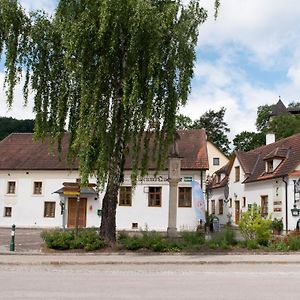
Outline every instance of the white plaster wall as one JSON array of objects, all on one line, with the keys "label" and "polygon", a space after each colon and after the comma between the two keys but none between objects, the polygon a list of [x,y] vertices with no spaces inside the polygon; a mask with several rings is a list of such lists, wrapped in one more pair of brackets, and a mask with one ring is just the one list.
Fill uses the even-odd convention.
[{"label": "white plaster wall", "polygon": [[[211,195],[210,200],[210,207],[209,212],[211,215],[211,200],[215,200],[216,208],[216,213],[215,215],[219,218],[220,224],[227,224],[228,220],[229,207],[229,203],[225,203],[224,200],[224,188],[222,187],[223,188],[219,188],[213,189],[212,197]],[[223,214],[220,215],[219,212],[219,200],[222,199],[223,201]]]},{"label": "white plaster wall", "polygon": [[[211,175],[210,176],[222,167],[227,164],[229,160],[215,145],[208,141],[207,142],[207,148],[209,164],[209,170],[207,171],[207,175]],[[216,166],[213,165],[213,158],[219,158],[220,164]]]},{"label": "white plaster wall", "polygon": [[[54,192],[61,188],[63,182],[74,182],[79,177],[78,172],[58,171],[11,171],[7,172],[1,171],[0,174],[0,226],[10,227],[13,223],[14,224],[20,227],[62,227],[62,215],[60,214],[61,210],[59,203],[61,199],[59,195]],[[95,201],[94,197],[88,197],[87,206],[87,226],[99,226],[100,223],[100,219],[97,214],[97,211],[100,207],[100,200]],[[51,201],[56,202],[55,213],[55,218],[44,218],[44,202]],[[7,195],[7,181],[16,181],[16,193],[13,195]],[[33,187],[34,181],[42,181],[42,195],[33,195]],[[12,217],[4,217],[4,207],[12,207]],[[67,219],[67,205],[66,207],[66,221]]]},{"label": "white plaster wall", "polygon": [[[261,205],[261,196],[268,195],[268,212],[272,219],[277,218],[282,218],[285,228],[286,220],[286,200],[285,184],[281,178],[274,179],[243,184],[244,177],[244,173],[240,165],[241,175],[239,182],[235,182],[235,166],[240,166],[236,157],[229,178],[229,196],[232,200],[232,207],[228,205],[224,205],[224,213],[223,217],[218,215],[218,200],[223,197],[223,189],[214,189],[214,193],[210,200],[216,200],[216,214],[220,219],[221,224],[225,224],[227,222],[227,218],[225,218],[225,211],[231,213],[233,224],[235,219],[235,200],[239,200],[241,212],[245,212],[248,208],[248,204],[255,204]],[[293,180],[299,180],[296,177],[286,178],[288,185],[288,211],[287,209],[288,217],[288,229],[293,231],[296,227],[296,223],[300,217],[293,217],[291,213],[294,203],[294,189]],[[281,212],[274,212],[274,201],[281,201]],[[246,206],[243,208],[243,197],[246,197]],[[300,208],[300,203],[298,202],[296,207]]]},{"label": "white plaster wall", "polygon": [[[132,230],[132,223],[138,223],[138,230],[143,229],[165,231],[168,226],[169,194],[169,187],[168,182],[164,181],[160,182],[138,182],[132,197],[132,207],[120,206],[117,207],[117,228],[120,230]],[[177,207],[177,230],[194,230],[197,225],[197,221],[192,202],[192,207],[188,208],[184,207]],[[161,207],[148,207],[148,193],[144,190],[151,186],[162,187],[162,198]],[[199,182],[202,179],[199,171],[190,172],[182,171],[182,177],[191,177]],[[185,187],[183,186],[191,187],[191,182],[180,182],[177,187]],[[167,173],[163,171],[160,175],[165,178],[167,178]],[[124,186],[130,186],[130,182],[125,181]],[[127,171],[125,174],[125,178],[131,176]],[[149,173],[150,178],[154,176],[154,173]]]},{"label": "white plaster wall", "polygon": [[[64,171],[8,171],[10,172],[0,171],[0,226],[5,227],[10,227],[13,223],[20,227],[62,227],[62,217],[59,203],[62,197],[54,192],[62,187],[63,182],[75,182],[79,175],[77,171],[72,172]],[[166,230],[168,225],[169,189],[168,182],[151,182],[143,183],[139,182],[136,187],[133,197],[131,207],[117,206],[117,216],[116,223],[119,230],[123,229],[132,230],[132,223],[138,223],[139,227],[143,229],[147,226],[149,230]],[[94,226],[99,227],[102,218],[98,216],[97,212],[102,206],[103,193],[99,195],[99,199],[95,200],[95,196],[88,197],[87,202],[87,217],[86,226],[90,227]],[[194,210],[193,203],[191,208],[177,208],[177,230],[190,229],[195,229],[197,222]],[[162,186],[162,207],[148,207],[148,193],[144,192],[144,187],[151,186]],[[56,201],[55,218],[44,218],[44,201]],[[182,170],[182,177],[190,177],[198,181],[205,180],[205,172],[201,173],[198,171],[187,172]],[[16,181],[16,195],[7,195],[7,181]],[[33,195],[33,185],[34,181],[42,181],[42,195]],[[12,217],[4,217],[4,206],[12,207]],[[191,186],[191,182],[180,182],[178,186]],[[68,207],[66,204],[66,213],[65,220],[67,224]],[[124,176],[130,178],[130,172]],[[167,178],[167,172],[161,174]],[[89,182],[95,182],[95,179],[91,178]],[[149,176],[155,176],[151,172]],[[126,181],[123,185],[129,185]]]}]

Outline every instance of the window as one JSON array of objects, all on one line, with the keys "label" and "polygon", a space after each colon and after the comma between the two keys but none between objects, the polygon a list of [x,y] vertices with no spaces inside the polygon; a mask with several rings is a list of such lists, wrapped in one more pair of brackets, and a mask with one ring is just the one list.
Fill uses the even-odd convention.
[{"label": "window", "polygon": [[211,200],[211,213],[214,214],[215,214],[215,200]]},{"label": "window", "polygon": [[9,181],[8,183],[7,194],[15,194],[16,186],[16,182],[14,181]]},{"label": "window", "polygon": [[243,207],[246,207],[246,197],[243,197]]},{"label": "window", "polygon": [[54,218],[55,216],[55,210],[56,202],[45,202],[44,205],[44,217],[47,218]]},{"label": "window", "polygon": [[220,159],[218,158],[213,158],[213,165],[216,166],[220,165]]},{"label": "window", "polygon": [[266,195],[262,196],[261,197],[261,213],[262,217],[267,217],[268,215],[268,196]]},{"label": "window", "polygon": [[237,166],[235,168],[235,180],[236,182],[240,181],[240,168],[241,167]]},{"label": "window", "polygon": [[229,199],[230,203],[229,201],[229,207],[232,208],[232,198]]},{"label": "window", "polygon": [[131,187],[120,187],[119,196],[119,206],[131,206],[132,204],[132,191]]},{"label": "window", "polygon": [[148,200],[148,206],[151,207],[160,207],[161,205],[161,187],[149,187]]},{"label": "window", "polygon": [[34,185],[33,194],[38,195],[42,194],[42,182],[34,182]]},{"label": "window", "polygon": [[268,162],[267,160],[267,171],[268,173],[272,173],[273,171],[273,160],[269,160]]},{"label": "window", "polygon": [[132,223],[132,229],[138,229],[138,223]]},{"label": "window", "polygon": [[4,217],[11,217],[12,215],[12,207],[5,207],[4,210]]},{"label": "window", "polygon": [[179,194],[178,203],[178,207],[191,207],[192,205],[192,189],[189,187],[179,187]]},{"label": "window", "polygon": [[223,199],[219,199],[219,215],[223,215]]}]

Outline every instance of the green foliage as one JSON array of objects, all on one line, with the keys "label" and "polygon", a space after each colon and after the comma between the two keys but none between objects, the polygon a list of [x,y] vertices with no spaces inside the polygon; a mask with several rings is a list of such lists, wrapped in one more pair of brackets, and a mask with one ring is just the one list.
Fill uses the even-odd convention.
[{"label": "green foliage", "polygon": [[93,251],[98,249],[104,247],[104,242],[99,236],[99,235],[95,229],[80,229],[76,238],[74,230],[63,231],[61,230],[54,230],[44,231],[40,234],[45,243],[48,248],[60,250],[75,249],[83,249],[87,251]]},{"label": "green foliage", "polygon": [[226,154],[229,154],[229,141],[226,133],[230,131],[228,124],[224,121],[224,117],[226,110],[223,106],[219,111],[210,110],[201,115],[199,119],[192,121],[190,117],[180,114],[176,115],[176,129],[198,129],[205,128],[208,139],[212,142]]},{"label": "green foliage", "polygon": [[50,230],[48,231],[44,231],[40,234],[45,243],[48,248],[50,248],[60,250],[65,250],[70,248],[71,243],[74,239],[74,232],[72,231],[51,230]]},{"label": "green foliage", "polygon": [[224,249],[228,249],[232,246],[236,245],[237,241],[236,243],[235,233],[231,226],[229,225],[227,225],[226,227],[219,232],[213,234],[211,239],[207,242],[207,244],[210,248],[215,249],[219,248]]},{"label": "green foliage", "polygon": [[271,229],[276,230],[280,232],[282,231],[284,226],[283,223],[282,218],[280,219],[274,218],[272,221],[271,225]]},{"label": "green foliage", "polygon": [[295,251],[299,251],[300,249],[300,237],[294,236],[290,236],[292,237],[288,237],[288,245],[290,250]]},{"label": "green foliage", "polygon": [[226,133],[230,131],[228,124],[224,121],[224,117],[226,110],[223,106],[219,111],[210,110],[204,113],[199,119],[195,120],[192,127],[196,129],[199,128],[205,128],[208,139],[216,145],[220,149],[226,154],[229,154],[230,147],[229,146],[229,141]]},{"label": "green foliage", "polygon": [[242,235],[246,241],[252,240],[256,241],[259,245],[267,245],[270,239],[271,235],[270,228],[271,230],[271,225],[272,221],[269,219],[265,219],[261,216],[260,209],[257,204],[253,204],[251,208],[247,211],[243,213],[241,219],[239,223],[239,229]]},{"label": "green foliage", "polygon": [[33,133],[34,127],[34,121],[32,120],[19,120],[12,118],[0,117],[0,140],[1,140],[10,134],[15,132],[20,133]]},{"label": "green foliage", "polygon": [[244,131],[239,134],[237,134],[233,140],[233,143],[235,150],[242,151],[249,151],[261,146],[265,144],[265,134],[252,132],[251,132]]},{"label": "green foliage", "polygon": [[143,231],[138,235],[131,236],[125,233],[120,233],[118,240],[119,244],[126,249],[130,250],[147,249],[155,252],[176,251],[180,250],[180,245],[172,241],[167,240],[158,233],[154,232]]},{"label": "green foliage", "polygon": [[275,105],[261,105],[263,106],[259,106],[257,110],[256,127],[258,131],[266,133],[269,129],[269,118],[274,106]]},{"label": "green foliage", "polygon": [[201,248],[201,246],[205,244],[205,237],[203,234],[196,232],[190,232],[186,231],[181,234],[182,238],[182,247],[186,250],[197,250]]},{"label": "green foliage", "polygon": [[272,119],[269,125],[271,131],[275,133],[277,139],[285,138],[297,133],[300,133],[300,117],[299,115],[295,115],[288,113],[284,113]]},{"label": "green foliage", "polygon": [[178,115],[176,115],[176,129],[189,129],[193,128],[193,122],[191,118],[187,116],[180,114]]},{"label": "green foliage", "polygon": [[[138,175],[146,175],[149,160],[154,160],[158,171],[163,168],[175,131],[176,113],[181,105],[186,103],[190,89],[196,55],[195,50],[197,43],[199,25],[207,20],[207,13],[198,0],[191,0],[186,6],[179,0],[77,0],[60,0],[52,18],[39,11],[26,14],[16,0],[0,0],[0,56],[6,48],[5,62],[7,90],[7,100],[10,106],[13,99],[13,90],[25,68],[24,96],[27,100],[29,86],[34,93],[35,133],[36,138],[50,137],[53,143],[57,141],[59,151],[68,119],[69,145],[69,161],[78,160],[82,183],[86,184],[90,175],[96,176],[100,186],[104,187],[107,182],[107,193],[103,200],[101,232],[106,241],[115,242],[115,216],[117,191],[123,179],[125,156],[130,150],[132,173],[132,182],[134,186]],[[215,0],[215,11],[219,8],[219,0]]]}]

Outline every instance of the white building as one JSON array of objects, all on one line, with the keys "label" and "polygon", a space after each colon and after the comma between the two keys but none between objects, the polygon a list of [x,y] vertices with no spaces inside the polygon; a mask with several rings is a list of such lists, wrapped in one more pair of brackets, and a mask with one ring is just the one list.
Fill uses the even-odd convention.
[{"label": "white building", "polygon": [[[212,184],[212,192],[210,198],[210,213],[213,213],[219,217],[221,223],[225,224],[230,216],[233,224],[238,224],[242,212],[246,211],[254,203],[258,204],[261,208],[261,212],[263,216],[271,216],[273,218],[282,218],[286,229],[293,230],[295,229],[300,216],[292,215],[292,209],[296,208],[293,214],[297,214],[297,210],[300,208],[299,204],[300,162],[300,133],[287,138],[277,141],[247,152],[237,151],[228,164],[216,172]],[[227,185],[229,188],[229,193],[228,200],[225,201],[224,190]],[[266,140],[271,140],[269,136]]]},{"label": "white building", "polygon": [[[56,151],[49,155],[49,143],[33,142],[33,134],[12,134],[0,142],[0,213],[0,226],[8,227],[14,224],[19,227],[62,227],[64,223],[68,227],[75,227],[76,203],[76,196],[64,196],[62,191],[63,183],[75,183],[79,176],[77,165],[71,166],[67,164],[66,156],[68,144],[68,135],[63,139],[62,148],[62,159],[59,160]],[[123,185],[120,189],[117,211],[117,230],[147,228],[151,230],[166,230],[168,219],[169,189],[167,170],[161,172],[159,176],[154,176],[155,170],[150,168],[149,174],[138,181],[135,191],[131,188],[130,175],[130,166],[127,162],[125,169],[125,179]],[[196,180],[203,186],[209,166],[205,130],[180,130],[178,143],[180,156],[182,157],[181,169],[182,179],[178,186],[177,229],[193,229],[198,225],[192,201],[191,180]],[[93,188],[81,189],[79,215],[79,226],[84,227],[100,226],[101,210],[103,194],[98,195]],[[65,218],[61,213],[61,203],[65,203]],[[90,178],[90,183],[96,183],[95,178]],[[212,157],[219,157],[215,150]]]}]

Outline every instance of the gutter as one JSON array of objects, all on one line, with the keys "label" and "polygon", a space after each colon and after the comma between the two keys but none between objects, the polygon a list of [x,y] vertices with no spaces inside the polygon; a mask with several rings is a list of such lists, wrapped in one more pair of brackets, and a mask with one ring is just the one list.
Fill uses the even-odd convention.
[{"label": "gutter", "polygon": [[282,180],[285,184],[285,199],[286,215],[285,214],[286,221],[285,223],[286,227],[285,225],[286,229],[286,234],[288,231],[288,182],[286,181],[284,176],[283,175]]}]

